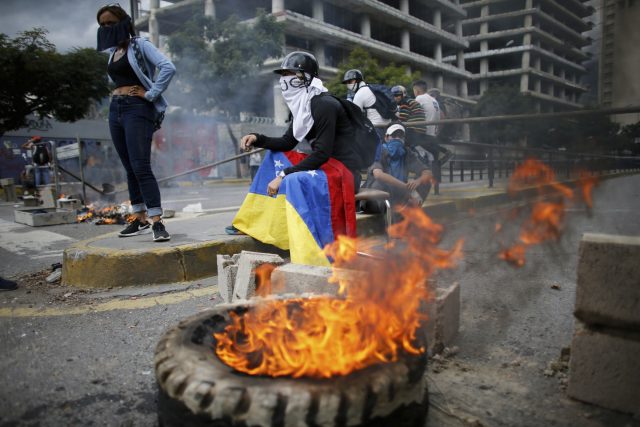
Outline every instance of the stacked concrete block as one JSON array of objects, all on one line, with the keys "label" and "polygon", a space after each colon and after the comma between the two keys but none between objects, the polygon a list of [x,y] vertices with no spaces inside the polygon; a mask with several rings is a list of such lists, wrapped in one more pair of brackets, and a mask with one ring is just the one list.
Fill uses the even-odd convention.
[{"label": "stacked concrete block", "polygon": [[218,289],[224,302],[229,304],[232,300],[238,268],[237,264],[240,254],[230,255],[223,255],[217,254]]},{"label": "stacked concrete block", "polygon": [[329,283],[329,278],[335,273],[336,277],[341,281],[349,281],[356,280],[366,274],[358,271],[341,269],[333,269],[329,267],[314,266],[297,264],[285,264],[275,269],[272,274],[272,282],[274,285],[274,293],[279,294],[301,294],[305,293],[338,296],[339,283]]},{"label": "stacked concrete block", "polygon": [[285,262],[279,255],[247,251],[242,251],[237,260],[237,271],[235,279],[235,284],[233,292],[232,302],[248,299],[256,295],[256,284],[255,271],[260,265],[267,264],[281,265]]},{"label": "stacked concrete block", "polygon": [[628,413],[640,414],[640,264],[640,237],[617,236],[597,234],[585,234],[580,245],[577,282],[575,315],[578,320],[572,343],[568,393],[573,398]]},{"label": "stacked concrete block", "polygon": [[332,273],[331,267],[313,266],[289,263],[278,267],[273,272],[271,278],[275,294],[301,294],[305,293],[337,295],[338,288],[338,284],[330,284],[328,280]]},{"label": "stacked concrete block", "polygon": [[442,349],[451,346],[458,333],[460,322],[460,288],[457,282],[447,288],[436,288],[436,308],[437,306],[436,321],[435,341],[437,349]]}]

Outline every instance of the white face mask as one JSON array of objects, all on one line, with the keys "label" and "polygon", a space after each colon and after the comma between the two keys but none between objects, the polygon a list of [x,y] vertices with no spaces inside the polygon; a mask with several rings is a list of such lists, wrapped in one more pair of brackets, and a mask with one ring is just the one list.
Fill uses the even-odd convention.
[{"label": "white face mask", "polygon": [[355,90],[357,83],[348,83],[347,86],[348,90],[353,91]]}]

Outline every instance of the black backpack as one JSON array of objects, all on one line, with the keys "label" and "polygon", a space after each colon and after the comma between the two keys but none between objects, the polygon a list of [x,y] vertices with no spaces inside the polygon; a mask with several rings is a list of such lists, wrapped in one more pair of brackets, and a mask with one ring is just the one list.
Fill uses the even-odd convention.
[{"label": "black backpack", "polygon": [[35,151],[33,155],[33,160],[34,164],[41,166],[47,165],[50,161],[50,157],[48,151],[45,146],[43,142],[35,145]]},{"label": "black backpack", "polygon": [[366,107],[366,109],[371,108],[375,108],[383,119],[396,119],[397,104],[395,102],[393,96],[389,87],[381,84],[367,84],[375,96],[376,100],[374,104],[370,107]]},{"label": "black backpack", "polygon": [[374,161],[377,147],[380,142],[378,134],[374,126],[358,106],[352,102],[347,100],[338,98],[334,96],[340,103],[345,111],[354,129],[355,137],[354,146],[354,150],[358,156],[359,162],[358,169],[367,169]]}]

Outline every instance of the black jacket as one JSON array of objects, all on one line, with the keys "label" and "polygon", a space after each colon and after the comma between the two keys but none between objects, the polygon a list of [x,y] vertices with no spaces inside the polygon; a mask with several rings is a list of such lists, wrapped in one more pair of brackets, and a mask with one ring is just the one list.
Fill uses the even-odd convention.
[{"label": "black jacket", "polygon": [[[297,165],[284,169],[286,175],[294,172],[319,169],[330,157],[340,160],[353,174],[358,171],[358,160],[357,155],[351,145],[354,138],[354,132],[350,121],[338,100],[325,93],[311,98],[311,113],[314,120],[314,124],[306,136],[307,141],[311,141],[312,153]],[[276,151],[290,151],[299,143],[293,136],[293,125],[291,124],[283,136],[276,138],[268,137],[257,133],[257,142],[253,145]]]}]

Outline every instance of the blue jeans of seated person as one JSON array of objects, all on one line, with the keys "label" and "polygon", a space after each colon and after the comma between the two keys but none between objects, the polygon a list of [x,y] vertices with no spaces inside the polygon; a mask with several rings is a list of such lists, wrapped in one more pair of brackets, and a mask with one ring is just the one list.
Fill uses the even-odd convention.
[{"label": "blue jeans of seated person", "polygon": [[162,215],[160,189],[151,168],[151,146],[156,112],[153,104],[139,97],[123,96],[114,96],[111,101],[109,113],[109,126],[111,135],[115,148],[126,171],[129,195],[133,213],[147,211],[148,216]]}]

